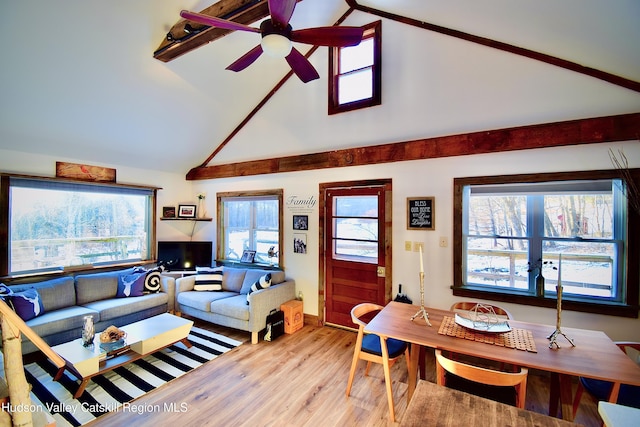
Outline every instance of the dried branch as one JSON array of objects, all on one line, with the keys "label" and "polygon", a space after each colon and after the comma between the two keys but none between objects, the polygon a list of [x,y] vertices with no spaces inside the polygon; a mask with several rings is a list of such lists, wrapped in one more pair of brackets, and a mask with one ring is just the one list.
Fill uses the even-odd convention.
[{"label": "dried branch", "polygon": [[640,214],[640,190],[635,181],[629,168],[629,163],[627,158],[622,149],[619,149],[617,156],[610,147],[609,152],[610,158],[614,166],[620,173],[625,184],[623,189],[627,198],[630,207]]}]

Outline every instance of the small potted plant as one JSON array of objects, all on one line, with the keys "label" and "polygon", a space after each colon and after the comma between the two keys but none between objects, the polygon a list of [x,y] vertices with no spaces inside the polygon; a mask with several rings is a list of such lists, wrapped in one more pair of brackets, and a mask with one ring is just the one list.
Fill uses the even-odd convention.
[{"label": "small potted plant", "polygon": [[278,256],[278,251],[275,250],[275,246],[271,246],[268,250],[267,254],[268,256],[270,265],[273,265],[273,258]]},{"label": "small potted plant", "polygon": [[197,194],[198,204],[198,208],[197,212],[199,218],[204,218],[206,214],[206,212],[203,205],[204,204],[204,200],[206,197],[206,193],[199,193]]}]

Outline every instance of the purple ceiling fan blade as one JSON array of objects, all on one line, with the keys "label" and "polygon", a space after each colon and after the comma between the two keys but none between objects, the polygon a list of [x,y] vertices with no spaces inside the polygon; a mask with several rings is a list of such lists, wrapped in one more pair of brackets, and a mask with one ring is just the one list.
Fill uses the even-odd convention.
[{"label": "purple ceiling fan blade", "polygon": [[245,54],[227,67],[225,69],[237,72],[243,70],[256,61],[258,57],[262,54],[263,51],[261,45],[258,45],[252,49]]},{"label": "purple ceiling fan blade", "polygon": [[294,72],[304,83],[306,83],[312,80],[319,78],[319,75],[315,69],[304,55],[303,55],[294,47],[286,58],[287,61]]},{"label": "purple ceiling fan blade", "polygon": [[324,46],[341,47],[358,45],[361,41],[363,36],[363,28],[359,27],[337,27],[321,27],[296,30],[292,31],[291,36],[292,41],[315,45]]},{"label": "purple ceiling fan blade", "polygon": [[268,4],[272,21],[282,26],[283,28],[287,26],[296,6],[297,0],[268,0]]},{"label": "purple ceiling fan blade", "polygon": [[229,30],[249,31],[252,32],[261,33],[260,29],[252,27],[242,24],[198,13],[182,10],[180,16],[190,21],[196,22],[201,24]]}]

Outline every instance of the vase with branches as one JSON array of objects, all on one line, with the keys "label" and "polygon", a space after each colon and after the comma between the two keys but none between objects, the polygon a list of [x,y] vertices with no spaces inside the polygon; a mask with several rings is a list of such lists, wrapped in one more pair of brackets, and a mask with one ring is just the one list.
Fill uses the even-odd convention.
[{"label": "vase with branches", "polygon": [[[543,267],[546,265],[551,265],[554,263],[551,261],[544,261],[540,258],[534,262],[528,262],[528,268],[527,272],[536,274],[535,278],[536,290],[536,296],[543,296],[545,291],[545,279],[543,275]],[[557,269],[554,265],[552,269]]]},{"label": "vase with branches", "polygon": [[206,212],[204,208],[204,201],[206,197],[206,193],[199,193],[197,194],[198,204],[197,213],[199,218],[203,218],[206,216]]}]

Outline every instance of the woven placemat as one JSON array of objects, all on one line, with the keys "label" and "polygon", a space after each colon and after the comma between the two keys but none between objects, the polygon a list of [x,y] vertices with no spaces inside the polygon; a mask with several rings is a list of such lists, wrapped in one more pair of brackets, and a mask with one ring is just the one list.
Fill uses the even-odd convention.
[{"label": "woven placemat", "polygon": [[457,324],[453,317],[445,316],[440,326],[438,333],[444,335],[500,346],[531,352],[537,353],[535,342],[531,331],[523,329],[513,329],[509,332],[503,333],[485,333],[472,330]]}]

